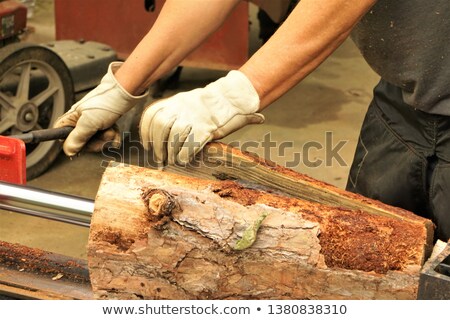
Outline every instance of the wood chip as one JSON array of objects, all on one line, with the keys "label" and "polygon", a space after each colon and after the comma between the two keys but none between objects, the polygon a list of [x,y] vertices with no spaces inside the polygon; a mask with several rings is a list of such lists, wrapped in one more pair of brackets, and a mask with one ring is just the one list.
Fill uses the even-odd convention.
[{"label": "wood chip", "polygon": [[54,281],[61,279],[64,275],[61,273],[59,273],[51,279]]}]

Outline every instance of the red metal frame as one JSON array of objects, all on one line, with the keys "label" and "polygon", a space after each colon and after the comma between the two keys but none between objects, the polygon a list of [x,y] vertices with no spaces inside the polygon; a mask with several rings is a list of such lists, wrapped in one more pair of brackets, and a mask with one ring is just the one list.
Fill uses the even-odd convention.
[{"label": "red metal frame", "polygon": [[[118,54],[119,58],[125,59],[153,25],[164,3],[164,0],[155,0],[156,8],[154,12],[147,12],[144,7],[144,0],[94,0],[55,0],[56,39],[61,40],[69,39],[76,40],[81,39],[100,42],[110,45]],[[182,66],[189,66],[213,69],[231,70],[239,68],[248,58],[248,36],[249,32],[248,17],[248,3],[243,2],[238,5],[222,27],[215,33],[200,47],[182,62]]]}]

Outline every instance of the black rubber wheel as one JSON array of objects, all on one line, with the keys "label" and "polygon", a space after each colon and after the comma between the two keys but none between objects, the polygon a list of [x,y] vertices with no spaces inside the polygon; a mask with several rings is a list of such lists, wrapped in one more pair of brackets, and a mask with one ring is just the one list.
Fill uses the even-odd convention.
[{"label": "black rubber wheel", "polygon": [[[65,113],[74,102],[74,92],[72,79],[69,70],[61,58],[51,50],[41,46],[23,43],[14,43],[0,49],[0,135],[14,135],[24,133],[33,130],[51,128],[58,117]],[[57,141],[49,141],[36,144],[27,144],[27,179],[32,179],[45,172],[54,161],[61,150],[61,143]]]}]

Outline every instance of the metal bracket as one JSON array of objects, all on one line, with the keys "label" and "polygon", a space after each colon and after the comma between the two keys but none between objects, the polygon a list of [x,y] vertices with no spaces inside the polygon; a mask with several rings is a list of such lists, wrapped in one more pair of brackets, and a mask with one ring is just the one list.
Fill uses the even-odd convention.
[{"label": "metal bracket", "polygon": [[418,299],[423,300],[446,300],[450,299],[450,243],[448,243],[444,250],[434,258],[432,258],[426,262],[421,272],[419,280]]}]

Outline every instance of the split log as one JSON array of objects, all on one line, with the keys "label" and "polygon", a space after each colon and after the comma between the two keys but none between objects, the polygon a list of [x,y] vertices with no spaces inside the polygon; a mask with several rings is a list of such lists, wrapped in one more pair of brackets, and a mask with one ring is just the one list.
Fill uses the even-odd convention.
[{"label": "split log", "polygon": [[[104,173],[96,199],[88,247],[88,262],[94,294],[101,299],[415,299],[417,292],[419,272],[426,256],[426,247],[430,244],[428,227],[429,222],[403,210],[383,205],[358,197],[359,201],[383,208],[385,214],[381,215],[370,212],[326,205],[287,196],[276,191],[245,187],[234,181],[216,181],[193,178],[160,171],[111,163]],[[262,221],[254,243],[249,242],[238,250],[238,245],[258,220]],[[315,184],[311,178],[308,183]]]},{"label": "split log", "polygon": [[[206,145],[195,161],[185,167],[170,167],[169,171],[185,175],[206,179],[247,181],[278,190],[293,197],[322,204],[356,210],[361,210],[371,214],[391,217],[412,222],[417,221],[417,216],[410,212],[399,208],[393,210],[392,206],[387,205],[379,201],[367,198],[338,188],[334,186],[312,178],[306,175],[278,165],[271,161],[261,158],[254,154],[242,151],[229,145],[218,142],[214,142]],[[429,220],[421,220],[427,231],[427,243],[432,243],[434,235],[434,224]],[[427,254],[431,253],[432,245],[426,247]]]}]

